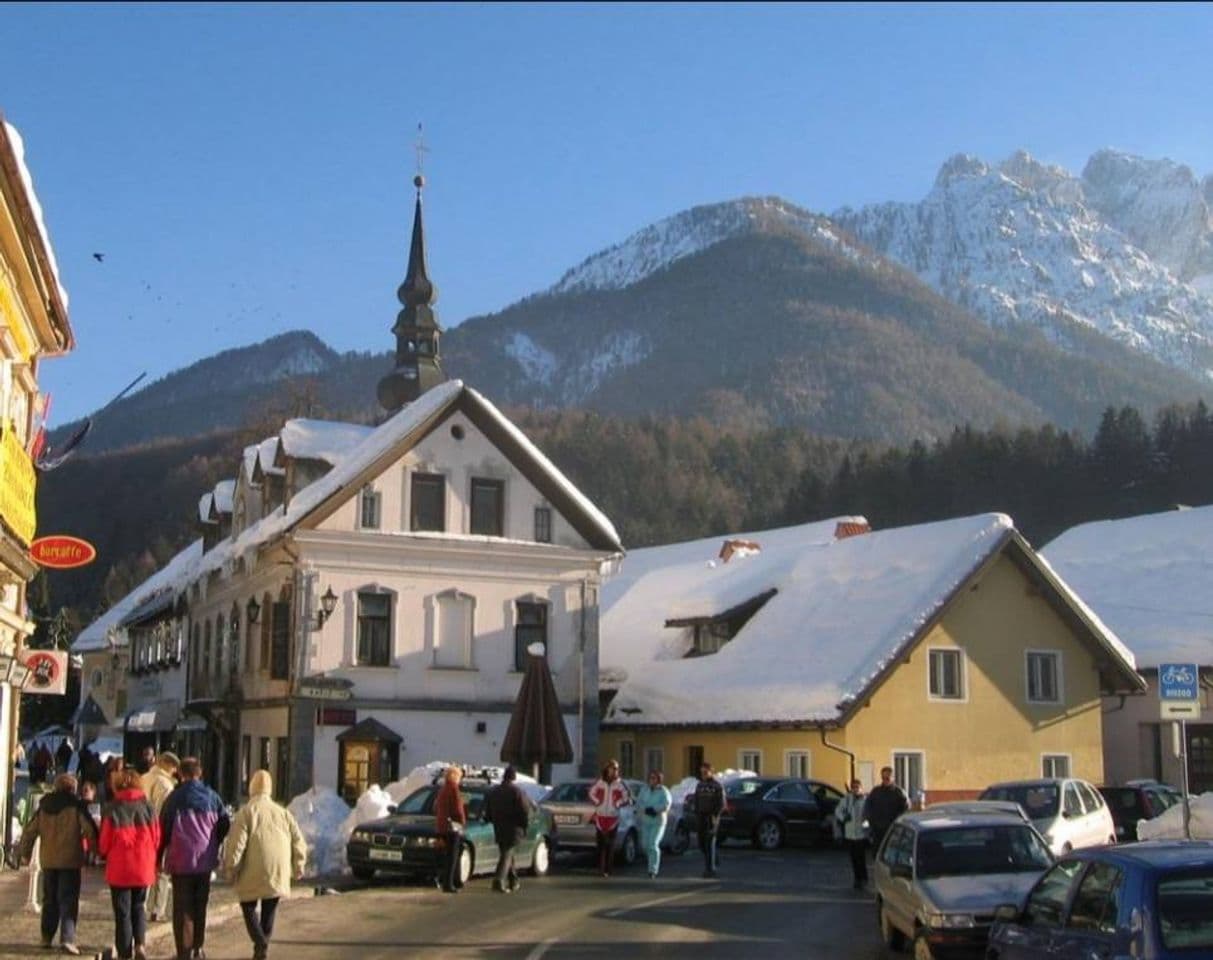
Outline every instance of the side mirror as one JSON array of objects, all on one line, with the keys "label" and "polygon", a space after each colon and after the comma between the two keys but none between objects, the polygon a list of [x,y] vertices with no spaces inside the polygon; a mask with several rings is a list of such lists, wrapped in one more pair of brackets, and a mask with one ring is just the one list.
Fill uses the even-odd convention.
[{"label": "side mirror", "polygon": [[1020,913],[1018,907],[1013,904],[1001,904],[995,908],[993,916],[995,921],[1000,922],[1013,922],[1018,919]]},{"label": "side mirror", "polygon": [[394,815],[397,811],[397,807],[395,804],[391,804],[386,807],[388,815]]}]

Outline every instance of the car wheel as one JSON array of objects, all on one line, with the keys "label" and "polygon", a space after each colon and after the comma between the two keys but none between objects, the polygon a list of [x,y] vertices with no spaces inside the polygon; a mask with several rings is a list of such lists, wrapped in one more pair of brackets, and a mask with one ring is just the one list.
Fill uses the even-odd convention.
[{"label": "car wheel", "polygon": [[679,821],[674,828],[674,834],[667,852],[674,856],[680,856],[687,852],[690,847],[691,842],[689,829],[684,822]]},{"label": "car wheel", "polygon": [[754,833],[754,845],[759,849],[770,851],[777,849],[782,846],[784,838],[782,825],[775,818],[767,817],[759,822]]},{"label": "car wheel", "polygon": [[625,836],[620,848],[618,856],[619,861],[625,866],[633,866],[639,858],[640,851],[638,838],[634,830],[629,830]]},{"label": "car wheel", "polygon": [[935,955],[927,939],[925,930],[919,929],[915,935],[912,953],[914,960],[935,960]]},{"label": "car wheel", "polygon": [[470,846],[466,843],[462,845],[460,855],[458,867],[460,883],[465,885],[471,878],[473,873],[474,863],[473,854]]},{"label": "car wheel", "polygon": [[375,872],[374,868],[362,867],[351,867],[351,872],[354,878],[362,882],[369,882],[373,879]]},{"label": "car wheel", "polygon": [[546,838],[540,838],[537,842],[534,852],[531,865],[531,874],[536,877],[542,877],[547,875],[550,870],[551,863],[549,846]]},{"label": "car wheel", "polygon": [[881,941],[889,948],[896,951],[902,950],[905,942],[904,935],[892,922],[885,909],[881,903],[878,907],[878,918]]}]

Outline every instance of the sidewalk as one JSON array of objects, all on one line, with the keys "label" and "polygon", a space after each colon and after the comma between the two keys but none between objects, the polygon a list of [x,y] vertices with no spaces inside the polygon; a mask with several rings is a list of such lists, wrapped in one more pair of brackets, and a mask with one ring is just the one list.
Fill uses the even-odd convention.
[{"label": "sidewalk", "polygon": [[[40,950],[39,914],[29,907],[29,869],[0,871],[0,916],[5,917],[0,935],[0,960],[56,955]],[[109,889],[104,880],[104,867],[84,868],[77,939],[84,957],[95,954],[112,942],[114,931]],[[208,931],[239,916],[239,906],[229,885],[217,879],[212,886],[207,927]],[[147,946],[150,957],[171,958],[175,953],[170,922],[149,923]]]}]

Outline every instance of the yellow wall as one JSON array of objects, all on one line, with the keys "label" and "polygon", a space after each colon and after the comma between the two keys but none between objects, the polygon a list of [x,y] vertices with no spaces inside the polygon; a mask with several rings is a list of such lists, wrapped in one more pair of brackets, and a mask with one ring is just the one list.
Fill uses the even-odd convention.
[{"label": "yellow wall", "polygon": [[[870,762],[874,771],[891,762],[894,751],[923,751],[927,799],[939,799],[954,793],[974,794],[993,781],[1041,776],[1043,754],[1069,754],[1071,774],[1099,784],[1103,780],[1101,716],[1097,673],[1092,655],[1016,566],[1004,556],[997,560],[976,585],[957,597],[947,614],[842,730],[829,732],[829,740],[854,752],[858,762]],[[636,773],[642,774],[646,747],[663,747],[667,781],[674,782],[686,775],[687,746],[702,745],[705,757],[718,768],[737,767],[741,748],[763,749],[763,773],[783,774],[785,749],[810,750],[810,776],[842,787],[848,776],[849,758],[823,747],[818,731],[726,731],[683,729],[666,732],[603,732],[601,754],[619,756],[621,739],[635,741]],[[960,702],[928,699],[928,648],[959,647],[964,653],[965,698]],[[1062,704],[1027,703],[1025,650],[1058,650],[1061,654]]]}]

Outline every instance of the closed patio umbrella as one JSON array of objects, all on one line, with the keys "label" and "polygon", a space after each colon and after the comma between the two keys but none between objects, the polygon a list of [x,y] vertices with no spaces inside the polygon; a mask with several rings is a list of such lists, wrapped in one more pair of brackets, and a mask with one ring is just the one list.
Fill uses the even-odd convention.
[{"label": "closed patio umbrella", "polygon": [[523,769],[530,769],[538,779],[539,766],[556,763],[570,763],[574,758],[573,749],[567,733],[542,643],[533,643],[528,648],[527,664],[518,695],[501,748],[501,759]]}]

